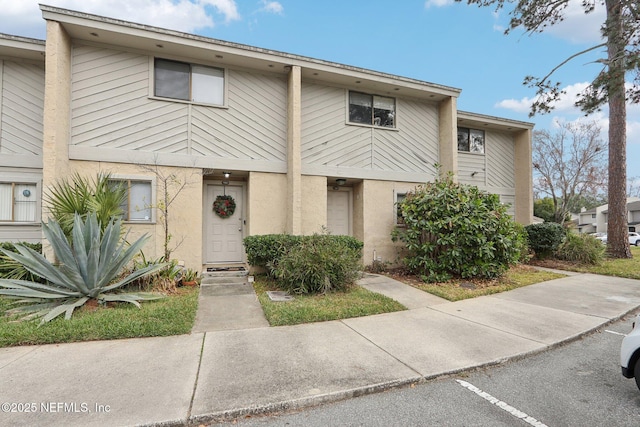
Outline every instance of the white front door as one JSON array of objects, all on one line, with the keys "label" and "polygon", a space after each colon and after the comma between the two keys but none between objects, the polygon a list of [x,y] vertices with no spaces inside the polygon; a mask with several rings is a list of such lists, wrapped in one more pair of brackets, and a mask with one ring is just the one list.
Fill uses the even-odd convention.
[{"label": "white front door", "polygon": [[[234,263],[243,261],[243,228],[244,224],[243,209],[243,187],[240,185],[227,185],[225,189],[223,185],[205,184],[205,191],[204,234],[203,238],[205,263]],[[232,196],[236,205],[235,211],[230,217],[222,218],[213,212],[213,204],[217,196],[226,194]]]},{"label": "white front door", "polygon": [[350,207],[351,203],[351,191],[336,191],[329,187],[327,194],[327,227],[330,233],[334,235],[351,235],[350,219],[351,217]]}]

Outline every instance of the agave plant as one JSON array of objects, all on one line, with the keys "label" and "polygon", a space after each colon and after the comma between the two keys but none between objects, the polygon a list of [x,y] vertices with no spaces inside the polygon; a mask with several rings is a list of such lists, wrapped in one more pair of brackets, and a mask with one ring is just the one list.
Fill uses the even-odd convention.
[{"label": "agave plant", "polygon": [[72,245],[67,239],[59,223],[53,219],[43,225],[43,233],[51,245],[59,264],[55,265],[51,263],[38,252],[19,244],[14,245],[19,253],[2,250],[5,255],[23,265],[30,272],[45,279],[47,283],[38,283],[22,280],[0,279],[0,295],[24,304],[12,309],[12,313],[25,314],[25,319],[42,317],[41,324],[49,321],[64,313],[67,320],[72,316],[74,309],[81,306],[91,299],[95,299],[102,303],[113,301],[128,302],[140,307],[139,301],[162,298],[164,295],[145,293],[119,293],[115,291],[134,280],[163,268],[165,264],[150,265],[134,271],[122,279],[117,280],[119,274],[146,242],[147,236],[142,237],[129,246],[121,236],[121,222],[118,218],[110,220],[103,232],[95,214],[90,212],[85,222],[79,214],[75,214],[72,232]]}]

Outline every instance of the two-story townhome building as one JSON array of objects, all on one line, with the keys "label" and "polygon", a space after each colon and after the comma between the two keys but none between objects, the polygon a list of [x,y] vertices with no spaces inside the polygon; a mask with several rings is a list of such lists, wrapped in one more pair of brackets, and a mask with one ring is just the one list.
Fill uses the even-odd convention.
[{"label": "two-story townhome building", "polygon": [[[42,135],[32,149],[41,159],[41,187],[33,188],[37,201],[58,180],[76,172],[89,177],[105,171],[130,189],[124,217],[134,234],[149,233],[152,237],[143,251],[150,257],[162,255],[164,218],[156,208],[165,204],[164,183],[175,198],[169,209],[173,256],[192,268],[245,262],[242,240],[247,235],[274,233],[309,234],[328,229],[331,233],[351,235],[364,241],[364,262],[369,263],[375,256],[393,262],[397,251],[389,236],[397,223],[396,202],[416,186],[450,172],[460,182],[476,185],[501,197],[517,221],[528,225],[532,219],[531,134],[533,124],[456,110],[459,89],[370,70],[47,6],[40,6],[47,25],[46,66],[31,60],[45,76]],[[213,204],[221,195],[232,196],[236,211],[224,218],[214,212]],[[0,229],[0,240],[7,237],[5,226]]]},{"label": "two-story townhome building", "polygon": [[[578,231],[581,233],[607,233],[608,219],[608,204],[605,204],[589,210],[584,209],[579,215],[578,222]],[[627,216],[628,230],[635,232],[638,224],[640,223],[640,198],[634,197],[629,197],[627,200]]]}]

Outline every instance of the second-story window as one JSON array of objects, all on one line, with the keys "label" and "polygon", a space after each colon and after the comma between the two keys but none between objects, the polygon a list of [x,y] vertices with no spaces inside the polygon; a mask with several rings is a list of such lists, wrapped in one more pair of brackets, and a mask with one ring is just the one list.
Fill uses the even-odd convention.
[{"label": "second-story window", "polygon": [[457,136],[458,142],[458,151],[483,154],[485,153],[485,134],[483,130],[472,129],[466,128],[458,127],[458,132]]},{"label": "second-story window", "polygon": [[395,128],[395,98],[385,97],[349,91],[349,122],[382,127],[391,128]]},{"label": "second-story window", "polygon": [[183,100],[192,102],[216,105],[224,105],[224,69],[210,67],[163,59],[155,59],[154,75],[155,77],[154,96],[166,98]]}]

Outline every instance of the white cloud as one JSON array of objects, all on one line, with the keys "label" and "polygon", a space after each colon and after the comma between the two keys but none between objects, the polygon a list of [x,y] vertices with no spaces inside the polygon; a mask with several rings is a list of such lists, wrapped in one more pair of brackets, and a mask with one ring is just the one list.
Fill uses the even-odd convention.
[{"label": "white cloud", "polygon": [[442,7],[454,4],[454,0],[426,0],[425,4],[425,8],[436,7]]},{"label": "white cloud", "polygon": [[596,2],[594,11],[586,15],[581,0],[570,0],[567,7],[563,12],[565,19],[551,27],[549,27],[544,31],[562,39],[570,41],[572,43],[597,43],[601,42],[601,36],[600,27],[605,22],[606,16],[606,11],[604,6],[600,2]]},{"label": "white cloud", "polygon": [[[108,2],[101,0],[47,0],[46,4],[53,6],[119,19],[187,32],[194,32],[198,29],[213,27],[218,22],[229,22],[241,19],[235,0],[112,0]],[[38,4],[38,0],[0,0],[0,8],[3,12],[0,16],[0,28],[6,33],[23,36],[41,38],[45,38],[45,26]]]},{"label": "white cloud", "polygon": [[[563,20],[550,27],[545,28],[544,32],[573,43],[601,43],[601,34],[600,29],[606,18],[606,11],[604,5],[597,1],[596,2],[594,11],[586,14],[584,6],[582,4],[583,0],[569,0],[567,7],[562,12]],[[501,16],[504,15],[506,20],[506,13],[500,13],[503,11],[494,9],[492,13],[495,21],[496,21],[493,27],[495,31],[504,32],[508,25],[508,21],[502,22]],[[454,4],[454,0],[426,0],[425,4],[425,8],[436,7],[444,7]],[[505,10],[510,12],[511,8],[508,5]]]},{"label": "white cloud", "polygon": [[[578,94],[586,88],[589,83],[585,82],[581,82],[566,86],[564,89],[566,93],[554,106],[552,123],[562,122],[591,121],[596,121],[602,130],[602,137],[606,140],[609,125],[608,110],[608,106],[604,105],[601,111],[596,112],[586,116],[575,104]],[[628,144],[640,144],[640,105],[637,104],[627,105],[627,140]],[[525,97],[520,99],[505,99],[495,104],[496,107],[506,109],[518,113],[524,114],[529,113],[532,104],[536,98]],[[627,82],[627,87],[631,84]]]},{"label": "white cloud", "polygon": [[240,14],[238,13],[237,6],[234,0],[196,0],[196,2],[205,5],[209,5],[214,7],[217,11],[225,17],[225,21],[227,22],[240,19]]},{"label": "white cloud", "polygon": [[[579,114],[580,110],[575,105],[579,93],[583,91],[590,83],[582,82],[567,86],[563,89],[566,93],[557,101],[552,104],[555,112],[558,112],[574,114]],[[525,113],[530,111],[531,106],[536,99],[534,98],[525,97],[520,100],[512,99],[503,100],[495,104],[496,107],[502,108],[520,113]]]},{"label": "white cloud", "polygon": [[274,1],[261,0],[261,4],[264,6],[259,10],[267,12],[281,15],[283,13],[284,9],[281,3]]}]

